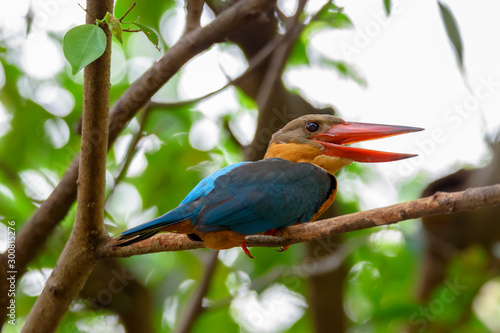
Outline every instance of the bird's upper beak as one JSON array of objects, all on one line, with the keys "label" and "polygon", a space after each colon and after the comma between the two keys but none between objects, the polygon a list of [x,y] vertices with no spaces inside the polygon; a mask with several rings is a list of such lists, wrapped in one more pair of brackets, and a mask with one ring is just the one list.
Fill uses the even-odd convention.
[{"label": "bird's upper beak", "polygon": [[346,123],[332,125],[327,131],[320,133],[312,138],[316,142],[324,146],[324,155],[343,157],[359,162],[384,162],[400,160],[416,156],[416,154],[407,154],[386,152],[359,148],[355,147],[345,146],[346,144],[376,139],[412,132],[420,131],[424,128],[402,126],[384,125],[354,122],[344,122]]}]

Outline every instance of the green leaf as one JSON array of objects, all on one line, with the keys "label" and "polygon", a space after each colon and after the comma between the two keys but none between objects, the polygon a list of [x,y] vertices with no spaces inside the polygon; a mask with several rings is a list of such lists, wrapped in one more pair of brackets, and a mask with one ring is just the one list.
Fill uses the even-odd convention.
[{"label": "green leaf", "polygon": [[307,54],[307,41],[304,41],[304,37],[303,39],[302,37],[298,38],[293,47],[288,58],[287,63],[292,66],[309,65],[310,63]]},{"label": "green leaf", "polygon": [[384,0],[384,4],[387,16],[389,16],[391,13],[391,0]]},{"label": "green leaf", "polygon": [[129,22],[138,27],[147,37],[156,48],[160,51],[159,42],[159,38],[155,31],[145,25],[134,22]]},{"label": "green leaf", "polygon": [[65,57],[72,67],[72,73],[73,75],[80,71],[80,70],[100,57],[104,52],[106,48],[106,35],[102,29],[95,25],[87,24],[83,25],[77,26],[69,30],[65,35],[63,41],[63,52]]},{"label": "green leaf", "polygon": [[104,18],[104,20],[107,24],[111,31],[113,36],[123,45],[122,32],[121,22],[114,16],[111,13],[107,12]]},{"label": "green leaf", "polygon": [[337,61],[329,59],[323,58],[321,63],[331,66],[335,68],[341,76],[351,79],[358,83],[358,84],[362,86],[366,86],[366,82],[348,63],[341,61]]},{"label": "green leaf", "polygon": [[458,25],[452,13],[449,8],[445,5],[438,1],[440,11],[443,22],[445,26],[448,37],[454,49],[457,59],[457,61],[461,71],[464,72],[463,46],[461,36],[458,27]]},{"label": "green leaf", "polygon": [[340,29],[345,28],[349,28],[353,27],[353,23],[347,15],[343,13],[343,8],[337,6],[332,3],[324,8],[321,12],[319,12],[317,17],[320,22],[323,22],[330,26],[330,27]]}]

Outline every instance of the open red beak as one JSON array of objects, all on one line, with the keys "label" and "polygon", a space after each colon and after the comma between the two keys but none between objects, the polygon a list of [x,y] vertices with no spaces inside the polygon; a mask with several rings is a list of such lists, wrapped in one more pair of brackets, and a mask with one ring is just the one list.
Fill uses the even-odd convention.
[{"label": "open red beak", "polygon": [[378,151],[354,147],[344,146],[346,144],[376,139],[412,132],[420,131],[424,128],[374,124],[354,122],[344,122],[346,123],[332,125],[330,129],[313,137],[314,141],[324,146],[324,155],[343,157],[359,162],[386,162],[399,160],[417,156],[416,154],[404,154]]}]

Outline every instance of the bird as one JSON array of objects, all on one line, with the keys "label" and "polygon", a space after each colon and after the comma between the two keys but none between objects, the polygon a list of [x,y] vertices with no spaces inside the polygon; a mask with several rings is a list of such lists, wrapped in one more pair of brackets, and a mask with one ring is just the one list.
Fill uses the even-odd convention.
[{"label": "bird", "polygon": [[337,181],[334,174],[343,167],[355,162],[370,163],[395,161],[412,157],[418,155],[377,151],[346,145],[353,143],[424,130],[417,127],[385,125],[345,121],[337,116],[311,114],[294,119],[272,135],[264,159],[252,162],[241,162],[229,165],[201,180],[176,208],[159,217],[114,236],[115,246],[127,246],[148,238],[161,231],[174,232],[186,234],[192,241],[203,241],[206,248],[227,249],[240,246],[246,255],[253,258],[245,243],[245,236],[259,234],[274,235],[278,229],[301,223],[305,223],[316,220],[334,201],[337,191]]}]

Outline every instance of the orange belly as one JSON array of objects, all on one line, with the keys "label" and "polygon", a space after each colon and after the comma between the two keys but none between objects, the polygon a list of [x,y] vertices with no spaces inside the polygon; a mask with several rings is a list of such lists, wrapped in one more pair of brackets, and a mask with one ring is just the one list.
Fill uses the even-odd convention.
[{"label": "orange belly", "polygon": [[162,228],[162,231],[178,233],[189,234],[195,234],[199,236],[204,242],[205,246],[209,248],[222,250],[223,249],[227,249],[239,246],[243,242],[245,241],[245,235],[240,234],[232,231],[223,231],[204,233],[200,233],[195,230],[190,220],[177,223]]},{"label": "orange belly", "polygon": [[214,249],[220,249],[218,250],[229,249],[235,247],[240,246],[241,243],[245,241],[246,236],[232,231],[221,231],[217,232],[213,232],[205,233],[199,235],[203,240],[206,247]]}]

